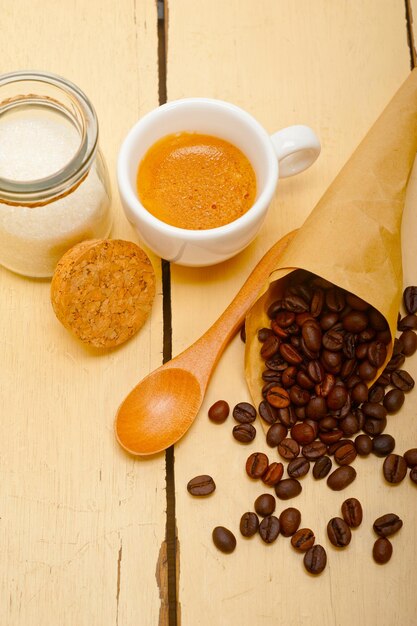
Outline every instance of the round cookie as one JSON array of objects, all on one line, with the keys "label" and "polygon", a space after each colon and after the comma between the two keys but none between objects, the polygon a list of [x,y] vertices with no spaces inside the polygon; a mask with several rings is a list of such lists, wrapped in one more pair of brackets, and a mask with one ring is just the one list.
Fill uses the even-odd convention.
[{"label": "round cookie", "polygon": [[96,347],[108,348],[117,346],[127,340],[141,328],[149,315],[155,294],[155,277],[152,265],[148,257],[140,247],[130,241],[110,240],[85,241],[73,247],[62,257],[57,266],[51,284],[51,302],[56,315],[62,324],[82,341]]}]

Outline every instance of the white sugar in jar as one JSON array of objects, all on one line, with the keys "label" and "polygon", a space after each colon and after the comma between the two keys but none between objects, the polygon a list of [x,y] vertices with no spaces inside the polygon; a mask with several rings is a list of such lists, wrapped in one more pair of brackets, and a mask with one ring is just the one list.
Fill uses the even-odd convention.
[{"label": "white sugar in jar", "polygon": [[77,87],[61,77],[42,73],[17,72],[0,76],[0,264],[14,272],[33,277],[50,277],[63,253],[77,243],[87,239],[108,237],[111,228],[110,191],[105,163],[98,147],[98,126],[96,114],[89,100]]}]

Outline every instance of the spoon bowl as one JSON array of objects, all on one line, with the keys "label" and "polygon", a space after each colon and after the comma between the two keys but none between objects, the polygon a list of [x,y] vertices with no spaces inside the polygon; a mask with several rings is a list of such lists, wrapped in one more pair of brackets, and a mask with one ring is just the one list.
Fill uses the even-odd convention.
[{"label": "spoon bowl", "polygon": [[130,392],[119,407],[115,422],[115,434],[120,445],[131,454],[144,456],[161,452],[178,441],[189,429],[198,413],[211,375],[224,349],[243,323],[247,312],[255,302],[262,286],[278,263],[281,255],[295,235],[295,230],[282,238],[261,259],[229,306],[204,335],[182,353],[147,376]]}]

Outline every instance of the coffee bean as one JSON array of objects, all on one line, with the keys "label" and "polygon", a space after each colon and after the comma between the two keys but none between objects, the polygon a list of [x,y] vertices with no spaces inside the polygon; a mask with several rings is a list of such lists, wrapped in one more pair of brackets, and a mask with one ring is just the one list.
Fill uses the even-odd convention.
[{"label": "coffee bean", "polygon": [[307,365],[307,373],[310,379],[316,384],[322,381],[325,374],[325,371],[320,361],[316,360],[310,360]]},{"label": "coffee bean", "polygon": [[334,455],[337,450],[342,446],[346,444],[350,444],[353,442],[349,439],[341,439],[336,442],[332,443],[327,446],[327,454],[330,456]]},{"label": "coffee bean", "polygon": [[405,356],[401,353],[400,353],[393,356],[392,357],[386,366],[384,371],[390,372],[394,372],[396,370],[400,370],[403,365],[405,361]]},{"label": "coffee bean", "polygon": [[340,428],[343,432],[344,436],[350,437],[358,432],[360,429],[358,418],[353,413],[347,415],[343,420],[339,420],[339,424]]},{"label": "coffee bean", "polygon": [[394,371],[391,376],[391,383],[397,388],[405,392],[408,392],[412,390],[414,386],[414,380],[409,373],[404,370],[399,369],[398,371]]},{"label": "coffee bean", "polygon": [[414,466],[410,471],[410,478],[413,483],[417,484],[417,466]]},{"label": "coffee bean", "polygon": [[341,353],[329,351],[330,350],[322,350],[320,359],[326,371],[333,374],[337,374],[341,371],[342,358]]},{"label": "coffee bean", "polygon": [[287,310],[295,313],[299,313],[303,312],[308,311],[309,307],[308,303],[302,298],[296,295],[290,294],[284,297],[282,301],[283,307]]},{"label": "coffee bean", "polygon": [[235,550],[236,544],[236,539],[232,532],[226,528],[222,526],[218,526],[213,529],[212,534],[212,538],[215,545],[218,549],[224,553],[231,553]]},{"label": "coffee bean", "polygon": [[324,549],[320,544],[316,544],[305,553],[303,561],[304,565],[306,569],[310,574],[317,575],[321,573],[325,569],[327,562],[327,557],[326,553]]},{"label": "coffee bean", "polygon": [[388,324],[385,318],[379,311],[372,307],[368,313],[370,323],[373,328],[378,331],[382,331],[387,330]]},{"label": "coffee bean", "polygon": [[319,458],[325,455],[327,451],[327,447],[326,444],[320,441],[315,441],[302,447],[302,454],[307,460],[311,461],[315,461]]},{"label": "coffee bean", "polygon": [[232,431],[232,434],[235,439],[241,443],[247,444],[254,440],[256,436],[256,431],[255,427],[251,424],[247,423],[235,425]]},{"label": "coffee bean", "polygon": [[288,464],[287,469],[288,475],[292,478],[296,478],[296,479],[300,478],[304,476],[308,473],[310,466],[309,461],[302,457],[299,457],[294,459]]},{"label": "coffee bean", "polygon": [[290,428],[296,423],[298,418],[294,408],[295,407],[290,406],[283,408],[278,410],[279,420],[285,427]]},{"label": "coffee bean", "polygon": [[342,408],[345,404],[348,397],[348,393],[345,387],[341,385],[335,385],[328,394],[327,399],[327,405],[330,410],[338,410]]},{"label": "coffee bean", "polygon": [[297,496],[301,493],[302,487],[298,480],[291,478],[280,480],[280,482],[275,486],[275,492],[278,498],[282,500],[287,500]]},{"label": "coffee bean", "polygon": [[312,530],[307,528],[303,528],[296,531],[293,535],[291,539],[291,544],[297,551],[305,552],[313,546],[315,542],[315,536]]},{"label": "coffee bean", "polygon": [[374,384],[369,390],[368,395],[368,401],[374,403],[379,403],[383,401],[385,394],[385,388],[381,385]]},{"label": "coffee bean", "polygon": [[409,468],[413,468],[413,467],[417,466],[417,448],[413,448],[406,451],[403,456]]},{"label": "coffee bean", "polygon": [[278,462],[272,462],[268,467],[262,477],[262,481],[267,485],[272,487],[276,485],[281,479],[284,471],[284,467],[282,463]]},{"label": "coffee bean", "polygon": [[367,327],[369,322],[368,317],[366,313],[362,311],[353,310],[344,317],[342,323],[345,330],[349,332],[355,333],[359,333]]},{"label": "coffee bean", "polygon": [[384,343],[379,341],[375,341],[370,344],[368,348],[367,353],[368,359],[371,364],[377,368],[380,368],[384,363],[386,359],[387,353],[387,348]]},{"label": "coffee bean", "polygon": [[398,322],[397,327],[399,331],[412,330],[417,330],[417,316],[413,314],[408,314]]},{"label": "coffee bean", "polygon": [[354,403],[360,404],[367,401],[369,392],[366,383],[362,382],[358,382],[353,388],[351,392],[351,398]]},{"label": "coffee bean", "polygon": [[257,515],[253,512],[247,512],[242,515],[240,522],[240,530],[241,534],[245,537],[251,537],[255,535],[258,530],[259,526],[259,521]]},{"label": "coffee bean", "polygon": [[355,439],[355,446],[357,453],[361,456],[365,456],[369,455],[372,451],[373,445],[372,440],[369,436],[365,434],[360,434]]},{"label": "coffee bean", "polygon": [[400,530],[403,525],[402,521],[397,514],[389,513],[378,518],[374,521],[373,528],[377,535],[384,537],[388,537],[394,534]]},{"label": "coffee bean", "polygon": [[379,564],[383,564],[387,563],[390,559],[392,555],[393,549],[391,542],[387,538],[383,537],[379,537],[375,542],[373,548],[373,552],[372,552],[375,562]]},{"label": "coffee bean", "polygon": [[416,352],[417,348],[417,334],[412,330],[405,330],[402,334],[400,338],[403,347],[402,350],[403,354],[407,357],[412,356]]},{"label": "coffee bean", "polygon": [[319,434],[319,438],[325,445],[326,443],[326,452],[327,450],[327,445],[331,444],[338,441],[342,438],[344,433],[341,429],[333,429],[333,430],[326,432],[322,432]]},{"label": "coffee bean", "polygon": [[240,423],[252,423],[256,418],[257,414],[256,410],[254,406],[247,402],[241,402],[236,405],[233,410],[233,416],[236,421]]},{"label": "coffee bean", "polygon": [[390,454],[391,454],[395,447],[395,439],[391,435],[387,434],[381,434],[374,437],[373,442],[373,451],[375,455],[381,457],[385,457]]},{"label": "coffee bean", "polygon": [[265,340],[273,334],[273,331],[269,328],[262,328],[258,330],[257,335],[259,341],[263,343]]},{"label": "coffee bean", "polygon": [[288,388],[295,384],[297,375],[297,367],[295,366],[289,366],[284,370],[282,374],[281,383],[284,388]]},{"label": "coffee bean", "polygon": [[310,399],[310,395],[307,390],[302,388],[298,385],[293,385],[291,388],[289,393],[292,404],[298,407],[306,405]]},{"label": "coffee bean", "polygon": [[264,542],[269,544],[275,541],[279,535],[280,529],[279,519],[273,515],[269,515],[262,520],[259,525],[259,533],[261,537]]},{"label": "coffee bean", "polygon": [[278,448],[278,452],[282,458],[288,460],[292,460],[298,456],[300,451],[300,447],[298,443],[293,439],[289,438],[285,438],[279,443]]},{"label": "coffee bean", "polygon": [[358,310],[359,311],[366,311],[370,306],[367,302],[362,299],[354,294],[348,293],[346,295],[346,300],[349,305],[354,309]]},{"label": "coffee bean", "polygon": [[258,411],[260,416],[266,423],[270,424],[274,424],[278,419],[278,411],[267,402],[264,400],[259,403]]},{"label": "coffee bean", "polygon": [[377,368],[371,364],[368,360],[364,360],[359,366],[358,370],[358,374],[362,380],[370,381],[370,380],[374,379],[377,374]]},{"label": "coffee bean", "polygon": [[280,527],[280,531],[283,536],[288,537],[292,536],[298,530],[301,520],[301,514],[299,510],[290,506],[289,508],[283,510],[279,517]]},{"label": "coffee bean", "polygon": [[325,296],[325,301],[327,306],[329,310],[334,312],[338,312],[342,311],[345,305],[345,297],[344,292],[336,287],[332,287],[326,291]]},{"label": "coffee bean", "polygon": [[322,331],[319,323],[314,319],[310,320],[306,320],[302,326],[301,330],[303,339],[307,348],[311,351],[316,352],[320,349],[322,338]]},{"label": "coffee bean", "polygon": [[212,477],[208,475],[199,475],[190,480],[187,485],[187,489],[190,494],[194,496],[206,496],[214,492],[216,486],[214,481]]},{"label": "coffee bean", "polygon": [[417,312],[417,286],[409,286],[404,290],[403,295],[403,301],[406,309],[409,314],[413,314]]},{"label": "coffee bean", "polygon": [[266,338],[266,339],[263,343],[261,349],[261,354],[262,358],[266,360],[269,359],[278,353],[280,342],[279,338],[274,334],[273,334]]},{"label": "coffee bean", "polygon": [[365,433],[373,437],[380,434],[385,430],[387,424],[387,420],[385,417],[383,420],[372,418],[367,418],[363,426],[363,429]]},{"label": "coffee bean", "polygon": [[343,518],[335,517],[328,522],[327,529],[327,533],[330,541],[334,546],[339,547],[346,547],[350,543],[351,539],[351,531],[348,525]]},{"label": "coffee bean", "polygon": [[210,407],[208,411],[208,416],[210,420],[216,423],[223,423],[227,418],[229,414],[230,410],[229,404],[223,400],[219,400]]},{"label": "coffee bean", "polygon": [[257,478],[261,478],[267,469],[269,464],[268,457],[263,453],[256,452],[251,454],[248,458],[246,462],[246,471],[249,477],[257,479]]},{"label": "coffee bean", "polygon": [[362,343],[357,346],[355,350],[355,357],[360,360],[362,360],[366,358],[368,353],[368,344],[366,343]]},{"label": "coffee bean", "polygon": [[337,449],[334,455],[335,460],[339,465],[344,466],[349,465],[356,459],[357,453],[355,447],[353,443],[347,443]]},{"label": "coffee bean", "polygon": [[304,445],[313,442],[315,439],[315,433],[313,427],[308,424],[301,422],[294,425],[291,429],[291,437],[301,445]]},{"label": "coffee bean", "polygon": [[273,386],[267,393],[266,398],[269,404],[274,407],[278,409],[288,407],[290,403],[290,399],[288,391],[283,388],[278,386]]},{"label": "coffee bean", "polygon": [[298,371],[296,379],[299,386],[304,389],[309,390],[315,389],[314,388],[315,384],[304,371],[300,370],[301,371]]},{"label": "coffee bean", "polygon": [[386,409],[389,414],[396,413],[402,406],[404,402],[405,398],[404,392],[399,389],[391,389],[385,396],[383,401],[383,405]]},{"label": "coffee bean", "polygon": [[332,464],[331,459],[327,456],[323,456],[316,461],[313,468],[313,475],[315,479],[321,479],[327,476],[331,470]]},{"label": "coffee bean", "polygon": [[323,417],[327,414],[327,404],[325,398],[320,396],[315,396],[311,398],[306,406],[306,414],[309,419],[317,420]]},{"label": "coffee bean", "polygon": [[295,365],[302,362],[302,357],[298,351],[290,344],[282,343],[280,346],[279,350],[282,357],[287,363]]},{"label": "coffee bean", "polygon": [[352,528],[357,528],[361,523],[363,518],[363,514],[362,507],[359,501],[356,498],[352,497],[347,499],[342,503],[341,510],[343,518],[347,525]]},{"label": "coffee bean", "polygon": [[371,418],[379,420],[385,419],[387,415],[387,409],[382,405],[370,402],[363,403],[361,408],[367,418]]},{"label": "coffee bean", "polygon": [[284,425],[280,423],[276,423],[271,426],[268,430],[266,436],[266,443],[271,447],[277,447],[280,442],[287,436],[287,429]]},{"label": "coffee bean", "polygon": [[389,454],[385,459],[383,466],[383,473],[384,477],[389,483],[396,484],[400,483],[404,478],[407,472],[407,464],[405,460],[402,456],[395,454]]},{"label": "coffee bean", "polygon": [[356,476],[356,470],[349,465],[345,465],[347,466],[342,466],[333,471],[327,478],[327,484],[331,489],[335,491],[339,491],[345,488],[349,485],[355,480]]},{"label": "coffee bean", "polygon": [[317,396],[320,396],[326,398],[329,394],[335,384],[335,378],[332,373],[326,372],[321,382],[316,385],[315,389]]},{"label": "coffee bean", "polygon": [[265,493],[257,497],[254,503],[254,508],[257,514],[263,517],[269,516],[275,511],[276,505],[276,500],[272,494]]},{"label": "coffee bean", "polygon": [[281,310],[276,314],[275,318],[275,322],[282,328],[287,328],[293,324],[295,320],[295,315],[293,312]]}]

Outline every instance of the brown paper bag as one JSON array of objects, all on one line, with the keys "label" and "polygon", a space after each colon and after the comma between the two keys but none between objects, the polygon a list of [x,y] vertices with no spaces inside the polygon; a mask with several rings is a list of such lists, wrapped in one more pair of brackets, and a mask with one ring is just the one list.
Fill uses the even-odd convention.
[{"label": "brown paper bag", "polygon": [[[261,393],[262,383],[261,374],[264,367],[260,354],[260,344],[257,338],[257,329],[269,326],[270,321],[266,313],[269,304],[280,297],[287,275],[295,269],[304,269],[316,274],[364,299],[381,312],[388,322],[393,340],[395,336],[397,319],[402,293],[401,222],[407,185],[417,150],[417,69],[410,74],[296,234],[282,256],[279,267],[272,273],[259,298],[248,314],[246,320],[246,343],[245,368],[247,383],[256,407],[262,399]],[[392,341],[386,361],[390,359],[392,352]]]}]

